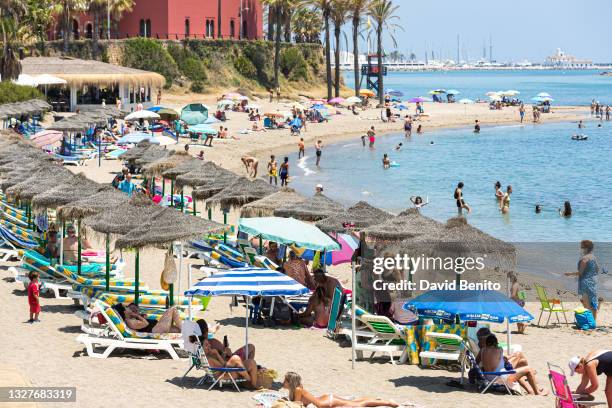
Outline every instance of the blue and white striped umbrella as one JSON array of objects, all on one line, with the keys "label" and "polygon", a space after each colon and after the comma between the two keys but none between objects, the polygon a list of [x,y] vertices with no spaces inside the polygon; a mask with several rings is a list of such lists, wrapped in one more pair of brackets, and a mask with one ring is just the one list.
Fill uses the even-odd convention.
[{"label": "blue and white striped umbrella", "polygon": [[290,277],[282,273],[264,268],[243,267],[231,269],[227,272],[217,273],[197,283],[184,293],[188,296],[226,296],[230,295],[247,296],[291,296],[300,295],[310,292],[308,289]]}]

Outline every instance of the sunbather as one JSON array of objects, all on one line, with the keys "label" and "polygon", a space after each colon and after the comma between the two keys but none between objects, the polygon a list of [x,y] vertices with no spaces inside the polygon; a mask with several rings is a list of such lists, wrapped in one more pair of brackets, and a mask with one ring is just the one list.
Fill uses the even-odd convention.
[{"label": "sunbather", "polygon": [[[497,338],[494,334],[490,334],[485,341],[485,347],[480,350],[478,362],[479,361],[484,372],[499,372],[508,371],[506,368],[506,361],[503,354],[503,349],[499,347]],[[508,383],[518,382],[527,393],[535,395],[548,395],[548,392],[538,385],[535,377],[536,371],[527,365],[522,367],[513,367],[515,373],[506,375]],[[494,379],[495,375],[485,375],[485,378],[490,381]]]},{"label": "sunbather", "polygon": [[160,317],[158,321],[151,321],[146,319],[140,312],[137,305],[131,303],[125,310],[125,322],[130,329],[140,332],[163,333],[180,333],[181,331],[182,323],[178,309],[175,307],[170,308]]},{"label": "sunbather", "polygon": [[337,397],[332,394],[325,394],[317,397],[304,389],[300,375],[294,372],[288,372],[285,376],[283,387],[289,391],[289,401],[300,403],[306,406],[311,404],[318,408],[351,407],[378,407],[382,406],[395,407],[399,407],[398,403],[367,397],[363,397],[350,400]]},{"label": "sunbather", "polygon": [[[208,327],[205,320],[201,319],[197,321],[202,333],[199,339],[209,363],[212,368],[243,368],[247,371],[239,371],[231,374],[233,378],[240,377],[246,380],[252,388],[257,388],[257,364],[249,353],[249,359],[244,359],[235,353],[233,354],[228,354],[227,349],[223,352],[220,352],[215,345],[216,342],[208,339]],[[254,347],[253,354],[254,356]]]},{"label": "sunbather", "polygon": [[[77,263],[78,251],[78,239],[76,235],[76,230],[74,225],[69,225],[66,230],[67,236],[64,240],[63,245],[64,258],[63,259],[65,264],[73,264]],[[81,236],[81,250],[92,249],[91,245],[87,239]]]},{"label": "sunbather", "polygon": [[336,287],[343,288],[339,281],[335,278],[328,275],[321,269],[317,269],[313,271],[314,278],[316,285],[324,288],[326,297],[332,299],[336,288]]},{"label": "sunbather", "polygon": [[323,287],[319,286],[316,289],[314,293],[309,299],[307,309],[298,315],[300,323],[309,326],[313,326],[317,328],[326,328],[329,321],[331,305],[331,299],[325,296],[325,292]]},{"label": "sunbather", "polygon": [[[202,333],[206,333],[206,336],[200,336],[200,342],[203,346],[206,341],[210,343],[211,347],[228,358],[235,354],[242,359],[246,359],[246,351],[248,347],[248,359],[255,359],[255,347],[253,344],[249,344],[240,348],[233,352],[229,347],[229,341],[227,345],[215,338],[208,338],[208,333],[215,333],[218,329],[219,325],[217,325],[210,330],[207,323],[203,318],[196,321]],[[223,341],[227,341],[227,336],[225,336]]]}]

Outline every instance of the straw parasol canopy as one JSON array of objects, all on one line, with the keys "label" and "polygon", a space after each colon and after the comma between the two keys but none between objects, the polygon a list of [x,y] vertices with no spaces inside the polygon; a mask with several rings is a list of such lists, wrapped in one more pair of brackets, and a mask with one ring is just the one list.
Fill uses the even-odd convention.
[{"label": "straw parasol canopy", "polygon": [[62,183],[54,188],[33,197],[32,204],[34,208],[41,209],[56,208],[78,200],[82,198],[96,193],[102,186],[88,179],[84,174],[80,173],[65,179]]},{"label": "straw parasol canopy", "polygon": [[287,187],[282,187],[279,191],[256,201],[250,202],[242,207],[240,216],[244,218],[265,217],[270,217],[274,215],[274,211],[278,208],[289,204],[294,205],[306,199],[306,198],[298,193],[294,189]]},{"label": "straw parasol canopy", "polygon": [[289,218],[290,217],[305,221],[318,221],[344,211],[344,207],[339,203],[329,198],[321,193],[316,193],[315,195],[300,202],[293,204],[288,204],[275,210],[274,215],[276,216]]},{"label": "straw parasol canopy", "polygon": [[132,148],[123,153],[119,157],[120,159],[128,161],[133,161],[141,157],[152,145],[148,140],[143,140],[137,144]]},{"label": "straw parasol canopy", "polygon": [[171,209],[165,208],[162,212],[156,215],[149,223],[131,231],[127,234],[118,238],[115,245],[118,248],[140,248],[152,246],[156,247],[166,245],[176,241],[199,238],[211,233],[220,232],[227,228],[222,224],[201,218],[183,214]]},{"label": "straw parasol canopy", "polygon": [[71,173],[63,168],[55,166],[52,167],[50,166],[45,166],[30,174],[30,177],[19,183],[5,190],[6,195],[16,200],[30,201],[35,196],[43,193],[61,184]]},{"label": "straw parasol canopy", "polygon": [[[212,162],[206,162],[196,170],[184,174],[176,178],[176,186],[181,189],[185,186],[195,187],[202,186],[209,184],[217,179],[221,179],[226,180],[231,178],[231,182],[238,177],[235,173],[221,167]],[[228,184],[224,184],[222,187],[210,195],[202,198],[207,198],[222,190]]]},{"label": "straw parasol canopy", "polygon": [[68,86],[82,87],[84,85],[95,85],[97,86],[122,85],[160,87],[164,86],[165,80],[162,75],[152,72],[110,64],[93,60],[86,60],[64,57],[28,57],[21,61],[22,69],[22,73],[34,76],[45,74],[49,74],[63,79],[67,81]]},{"label": "straw parasol canopy", "polygon": [[215,176],[211,179],[206,182],[199,185],[192,192],[192,196],[194,199],[205,200],[210,198],[219,193],[224,189],[229,186],[237,180],[239,176],[233,173],[229,172],[225,173],[225,172]]},{"label": "straw parasol canopy", "polygon": [[161,147],[156,145],[152,145],[138,158],[135,159],[134,162],[137,166],[143,167],[156,161],[162,159],[167,158],[170,153],[170,151]]},{"label": "straw parasol canopy", "polygon": [[149,224],[151,220],[164,211],[164,208],[154,205],[153,202],[144,196],[137,194],[128,200],[114,207],[109,207],[104,211],[99,212],[91,216],[88,216],[83,219],[83,224],[96,232],[104,234],[115,234],[124,235],[141,226]]},{"label": "straw parasol canopy", "polygon": [[192,171],[196,171],[203,167],[206,164],[201,160],[193,158],[192,159],[186,160],[178,164],[173,168],[168,169],[162,172],[162,176],[166,179],[175,180],[177,177]]},{"label": "straw parasol canopy", "polygon": [[155,176],[161,175],[164,171],[172,169],[184,162],[192,159],[189,153],[184,151],[171,151],[168,155],[157,160],[153,162],[146,164],[142,169],[144,173]]},{"label": "straw parasol canopy", "polygon": [[7,118],[21,116],[30,116],[35,114],[39,114],[46,111],[51,110],[51,106],[45,101],[37,99],[33,99],[25,101],[5,104],[0,105],[0,118]]},{"label": "straw parasol canopy", "polygon": [[[394,215],[375,207],[364,201],[360,201],[344,212],[338,213],[319,221],[315,225],[324,232],[346,232],[350,230],[361,230],[374,225],[382,223],[393,218]],[[348,224],[351,226],[346,226]]]},{"label": "straw parasol canopy", "polygon": [[207,208],[213,207],[218,204],[221,208],[238,208],[246,204],[260,199],[270,195],[278,191],[278,188],[260,179],[252,180],[245,177],[239,177],[218,193],[206,201]]},{"label": "straw parasol canopy", "polygon": [[128,203],[128,197],[111,186],[106,186],[96,193],[73,202],[62,206],[57,209],[57,217],[61,220],[71,220],[80,219],[97,214],[108,209],[112,210],[124,204]]},{"label": "straw parasol canopy", "polygon": [[420,235],[428,236],[432,236],[442,229],[444,224],[424,216],[417,209],[408,209],[397,216],[389,219],[385,222],[371,226],[364,230],[367,240],[377,241],[396,242],[416,237]]}]

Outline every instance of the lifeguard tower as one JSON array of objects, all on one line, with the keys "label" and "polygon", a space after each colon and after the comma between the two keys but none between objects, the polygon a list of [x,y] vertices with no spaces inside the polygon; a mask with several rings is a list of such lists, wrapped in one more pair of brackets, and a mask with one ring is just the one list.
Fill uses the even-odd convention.
[{"label": "lifeguard tower", "polygon": [[378,63],[378,54],[368,54],[367,57],[367,64],[361,66],[361,73],[360,88],[363,84],[364,78],[366,79],[366,83],[367,89],[373,90],[378,96],[379,93],[379,73],[382,68],[382,75],[385,76],[387,75],[387,67],[383,65],[381,68]]}]

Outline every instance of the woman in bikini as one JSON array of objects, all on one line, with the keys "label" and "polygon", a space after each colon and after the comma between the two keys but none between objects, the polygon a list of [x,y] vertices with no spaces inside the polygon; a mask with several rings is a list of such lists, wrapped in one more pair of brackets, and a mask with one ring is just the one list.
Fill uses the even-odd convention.
[{"label": "woman in bikini", "polygon": [[571,371],[571,375],[577,373],[582,375],[581,382],[575,391],[578,394],[592,394],[599,389],[599,384],[598,377],[602,374],[606,375],[605,393],[607,401],[608,407],[612,407],[612,350],[594,350],[582,358],[578,357],[574,357],[570,360],[569,367]]},{"label": "woman in bikini", "polygon": [[500,203],[504,195],[504,193],[502,190],[502,185],[500,181],[497,181],[495,184],[495,196],[498,204]]},{"label": "woman in bikini", "polygon": [[307,326],[313,326],[317,328],[325,328],[328,326],[331,304],[331,300],[325,296],[325,290],[322,286],[318,286],[313,294],[309,299],[307,308],[304,312],[299,314],[298,317],[301,323]]},{"label": "woman in bikini", "polygon": [[383,406],[392,407],[400,407],[397,403],[373,398],[365,397],[350,400],[337,397],[332,394],[326,394],[316,397],[305,389],[303,387],[300,375],[294,372],[288,372],[285,376],[283,387],[289,391],[289,400],[293,402],[297,402],[307,406],[311,404],[318,408],[353,407],[379,407]]},{"label": "woman in bikini", "polygon": [[506,193],[504,194],[502,199],[500,202],[500,209],[502,213],[502,214],[506,214],[509,212],[510,202],[510,197],[513,191],[511,185],[509,185],[508,184]]},{"label": "woman in bikini", "polygon": [[459,215],[461,215],[463,209],[466,209],[469,214],[471,212],[471,208],[466,204],[463,198],[462,190],[464,186],[464,182],[459,182],[456,189],[455,188],[454,196]]}]

